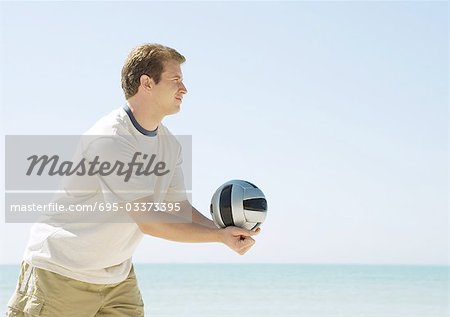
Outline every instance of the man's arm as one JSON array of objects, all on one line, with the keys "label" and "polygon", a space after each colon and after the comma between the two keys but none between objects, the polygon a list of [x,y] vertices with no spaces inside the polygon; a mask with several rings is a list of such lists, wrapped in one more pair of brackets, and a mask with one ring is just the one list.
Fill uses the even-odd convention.
[{"label": "man's arm", "polygon": [[[235,227],[229,227],[221,229],[216,228],[214,224],[191,206],[190,203],[185,201],[181,205],[181,214],[188,214],[192,212],[192,218],[207,225],[192,222],[186,223],[186,217],[182,217],[164,212],[130,212],[129,214],[137,224],[143,233],[172,241],[196,243],[217,242],[223,243],[239,254],[243,255],[254,245],[255,240],[251,237],[259,233]],[[152,197],[147,197],[132,202],[137,203],[150,202]]]},{"label": "man's arm", "polygon": [[209,228],[216,229],[217,229],[217,227],[214,223],[213,221],[206,217],[194,207],[191,204],[188,200],[187,200],[180,202],[181,209],[183,210],[187,210],[188,216],[188,217],[191,216],[192,222]]}]

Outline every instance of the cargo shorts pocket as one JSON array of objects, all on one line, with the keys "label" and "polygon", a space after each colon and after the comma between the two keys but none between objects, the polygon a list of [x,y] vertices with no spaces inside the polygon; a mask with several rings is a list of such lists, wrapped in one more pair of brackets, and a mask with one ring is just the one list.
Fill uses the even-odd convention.
[{"label": "cargo shorts pocket", "polygon": [[8,307],[13,308],[11,309],[29,314],[33,316],[40,316],[40,314],[44,304],[44,300],[40,299],[33,295],[23,294],[19,292],[15,292],[11,298],[8,303]]}]

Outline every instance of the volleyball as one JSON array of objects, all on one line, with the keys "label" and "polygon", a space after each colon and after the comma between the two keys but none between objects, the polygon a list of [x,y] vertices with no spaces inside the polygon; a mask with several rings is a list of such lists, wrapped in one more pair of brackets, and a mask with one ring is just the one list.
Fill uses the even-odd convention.
[{"label": "volleyball", "polygon": [[264,222],[267,212],[267,202],[263,193],[258,187],[248,181],[240,180],[231,180],[218,188],[215,192],[211,200],[210,211],[214,223],[220,228],[231,226],[235,226],[254,231]]}]

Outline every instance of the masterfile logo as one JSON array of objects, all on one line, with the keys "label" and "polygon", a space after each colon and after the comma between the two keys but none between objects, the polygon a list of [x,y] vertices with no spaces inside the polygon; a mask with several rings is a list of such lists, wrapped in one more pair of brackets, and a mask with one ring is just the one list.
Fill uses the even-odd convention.
[{"label": "masterfile logo", "polygon": [[[171,136],[167,140],[161,135],[158,140],[144,136],[120,136],[66,135],[62,136],[54,135],[6,135],[5,143],[5,223],[21,223],[40,222],[47,218],[56,223],[63,222],[130,222],[129,213],[154,214],[158,212],[181,213],[179,203],[174,197],[185,197],[190,201],[192,185],[192,151],[191,136]],[[174,179],[185,186],[170,187]],[[149,197],[148,201],[137,203],[135,199]]]},{"label": "masterfile logo", "polygon": [[[36,166],[38,166],[35,175],[41,176],[47,167],[47,175],[52,176],[56,175],[65,176],[70,176],[75,174],[78,176],[93,176],[97,175],[104,176],[108,176],[115,173],[118,176],[125,176],[123,181],[128,182],[133,172],[138,176],[144,175],[149,176],[153,174],[157,176],[163,176],[170,172],[166,167],[166,163],[162,161],[155,162],[156,158],[156,154],[144,154],[140,152],[135,152],[130,162],[123,162],[118,160],[111,162],[107,160],[101,161],[97,154],[92,161],[88,161],[83,157],[79,162],[67,161],[60,162],[60,158],[57,154],[50,157],[46,155],[39,156],[34,154],[26,159],[31,162],[26,174],[28,176],[32,175]],[[143,161],[147,161],[144,168],[144,163],[138,161],[141,156]]]}]

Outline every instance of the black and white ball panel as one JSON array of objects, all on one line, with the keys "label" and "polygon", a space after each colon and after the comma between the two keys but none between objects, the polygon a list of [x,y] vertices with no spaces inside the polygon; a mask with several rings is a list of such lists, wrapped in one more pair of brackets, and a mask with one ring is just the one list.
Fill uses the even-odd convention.
[{"label": "black and white ball panel", "polygon": [[255,230],[265,219],[267,211],[267,202],[264,195],[260,189],[253,184],[242,180],[233,180],[222,185],[215,193],[212,199],[210,209],[213,219],[218,227],[236,226],[251,230]]}]

